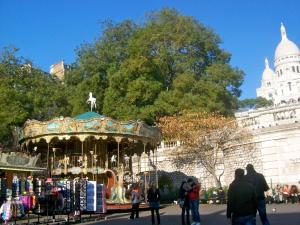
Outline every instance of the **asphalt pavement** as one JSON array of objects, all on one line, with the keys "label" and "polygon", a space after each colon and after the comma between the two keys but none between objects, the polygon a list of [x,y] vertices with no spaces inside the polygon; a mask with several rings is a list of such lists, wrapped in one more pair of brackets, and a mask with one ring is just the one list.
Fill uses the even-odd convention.
[{"label": "asphalt pavement", "polygon": [[[267,205],[267,211],[270,222],[271,225],[300,225],[300,204],[281,204],[277,205]],[[226,205],[201,205],[200,207],[201,221],[202,219],[201,225],[227,225],[226,214]],[[88,224],[111,225],[144,225],[151,224],[150,211],[144,211],[140,213],[140,218],[133,220],[129,220],[129,213],[121,213],[110,215],[103,221],[91,222]],[[172,205],[164,208],[160,210],[161,214],[161,225],[181,225],[180,214],[181,210],[178,205]],[[261,224],[257,215],[257,225],[261,225]]]}]

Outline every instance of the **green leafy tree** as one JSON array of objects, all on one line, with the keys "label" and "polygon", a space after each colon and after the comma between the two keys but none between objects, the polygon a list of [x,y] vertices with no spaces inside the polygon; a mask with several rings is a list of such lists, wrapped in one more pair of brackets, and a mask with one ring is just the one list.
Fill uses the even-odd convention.
[{"label": "green leafy tree", "polygon": [[103,112],[117,118],[126,119],[143,119],[150,123],[154,122],[156,118],[165,115],[177,113],[183,110],[196,110],[217,111],[223,114],[231,114],[233,109],[237,108],[237,98],[240,94],[240,86],[243,80],[243,72],[230,66],[230,54],[220,48],[220,38],[212,31],[193,18],[181,15],[177,11],[170,9],[164,9],[150,15],[144,24],[135,30],[126,43],[127,58],[122,60],[119,68],[108,73],[108,87],[105,93]]},{"label": "green leafy tree", "polygon": [[273,101],[272,100],[268,100],[264,98],[260,97],[252,99],[246,99],[239,101],[239,108],[259,108],[264,107],[271,106],[273,105]]},{"label": "green leafy tree", "polygon": [[7,146],[15,144],[14,133],[16,126],[22,126],[27,119],[31,119],[46,120],[60,115],[65,116],[69,114],[70,110],[67,100],[64,96],[65,92],[64,86],[56,79],[40,70],[32,67],[31,62],[21,57],[16,57],[18,49],[14,48],[5,48],[0,55],[0,144]]},{"label": "green leafy tree", "polygon": [[115,25],[110,21],[103,22],[103,34],[98,40],[90,44],[85,44],[77,49],[77,55],[78,57],[75,63],[71,66],[71,70],[67,71],[64,81],[68,90],[69,101],[72,107],[72,114],[73,116],[88,110],[86,100],[89,92],[93,92],[93,94],[97,99],[97,111],[102,112],[103,107],[104,93],[108,86],[108,74],[118,70],[121,64],[128,56],[128,40],[132,35],[137,27],[133,22],[125,20],[119,24]]}]

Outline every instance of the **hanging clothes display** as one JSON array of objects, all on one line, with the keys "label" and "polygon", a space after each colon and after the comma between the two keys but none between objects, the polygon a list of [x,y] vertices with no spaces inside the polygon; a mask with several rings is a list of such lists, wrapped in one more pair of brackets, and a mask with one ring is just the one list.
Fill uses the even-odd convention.
[{"label": "hanging clothes display", "polygon": [[66,194],[65,198],[66,198],[65,202],[66,202],[65,210],[68,212],[70,212],[74,210],[74,195],[73,188],[74,190],[73,184],[75,184],[71,181],[66,181],[66,190],[65,194]]},{"label": "hanging clothes display", "polygon": [[8,201],[4,203],[3,203],[0,209],[0,213],[2,220],[6,222],[10,220],[12,216],[12,212],[11,203],[12,202]]},{"label": "hanging clothes display", "polygon": [[33,183],[33,179],[30,175],[26,180],[25,185],[25,191],[29,193],[33,193],[34,192]]},{"label": "hanging clothes display", "polygon": [[19,196],[19,178],[16,176],[14,176],[12,182],[12,197],[14,198],[18,196]]},{"label": "hanging clothes display", "polygon": [[24,209],[25,211],[32,210],[35,206],[35,201],[36,203],[35,198],[36,200],[35,196],[31,195],[23,195],[20,197],[20,201],[23,203]]},{"label": "hanging clothes display", "polygon": [[80,186],[81,186],[79,181],[80,180],[76,179],[74,181],[74,192],[75,194],[74,199],[75,205],[74,203],[75,207],[75,210],[80,210],[80,190],[81,190]]},{"label": "hanging clothes display", "polygon": [[96,181],[87,181],[86,199],[86,211],[96,211],[97,199],[97,189],[96,191],[97,186]]},{"label": "hanging clothes display", "polygon": [[104,184],[97,184],[97,205],[96,212],[99,213],[105,213],[107,212],[106,201],[106,188]]},{"label": "hanging clothes display", "polygon": [[[44,180],[42,180],[38,178],[34,180],[33,185],[34,193],[39,196],[44,194]],[[29,184],[27,180],[26,187],[26,188],[30,189],[29,186]]]},{"label": "hanging clothes display", "polygon": [[6,200],[7,194],[6,179],[7,178],[1,178],[0,181],[1,185],[0,183],[0,204],[2,205]]},{"label": "hanging clothes display", "polygon": [[24,211],[24,207],[21,201],[17,200],[12,200],[14,201],[8,201],[3,204],[2,205],[0,208],[0,213],[2,220],[6,222],[12,219],[20,218],[24,216],[25,215]]},{"label": "hanging clothes display", "polygon": [[82,211],[86,211],[87,207],[86,196],[87,198],[87,181],[86,179],[82,179],[78,182],[80,182],[80,210]]}]

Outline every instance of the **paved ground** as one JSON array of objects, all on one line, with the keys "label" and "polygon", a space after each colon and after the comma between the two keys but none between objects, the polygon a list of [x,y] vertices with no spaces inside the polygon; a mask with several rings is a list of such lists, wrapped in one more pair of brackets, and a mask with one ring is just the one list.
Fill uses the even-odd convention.
[{"label": "paved ground", "polygon": [[[267,212],[268,212],[271,225],[300,225],[300,204],[290,204],[286,205],[282,204],[280,205],[268,205]],[[226,225],[227,223],[225,215],[226,209],[225,205],[201,205],[200,208],[201,217],[202,221],[201,225]],[[107,225],[146,225],[151,223],[150,215],[148,211],[144,211],[146,212],[141,212],[141,218],[136,220],[128,220],[129,213],[119,214],[110,215],[106,221],[95,222],[92,224]],[[176,205],[172,205],[174,206],[169,206],[161,210],[161,225],[181,225],[180,220],[180,208]],[[257,217],[257,225],[262,225]]]}]

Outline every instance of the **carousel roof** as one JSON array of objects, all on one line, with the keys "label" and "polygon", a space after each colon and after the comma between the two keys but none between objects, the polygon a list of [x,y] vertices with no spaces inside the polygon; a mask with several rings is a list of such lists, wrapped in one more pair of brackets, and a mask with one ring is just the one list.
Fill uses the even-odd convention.
[{"label": "carousel roof", "polygon": [[47,121],[27,120],[19,133],[19,142],[21,143],[30,141],[33,142],[39,142],[42,138],[49,144],[53,138],[63,139],[67,140],[72,137],[76,137],[83,141],[88,137],[92,136],[98,139],[107,139],[108,137],[119,138],[127,138],[132,140],[136,140],[156,146],[161,141],[161,131],[156,127],[150,126],[142,121],[133,121],[135,120],[124,122],[118,121],[91,111],[79,115],[73,118],[69,117],[60,117]]},{"label": "carousel roof", "polygon": [[82,114],[75,116],[74,119],[79,120],[84,120],[94,118],[104,118],[106,117],[95,112],[89,111],[91,112],[86,112]]}]

